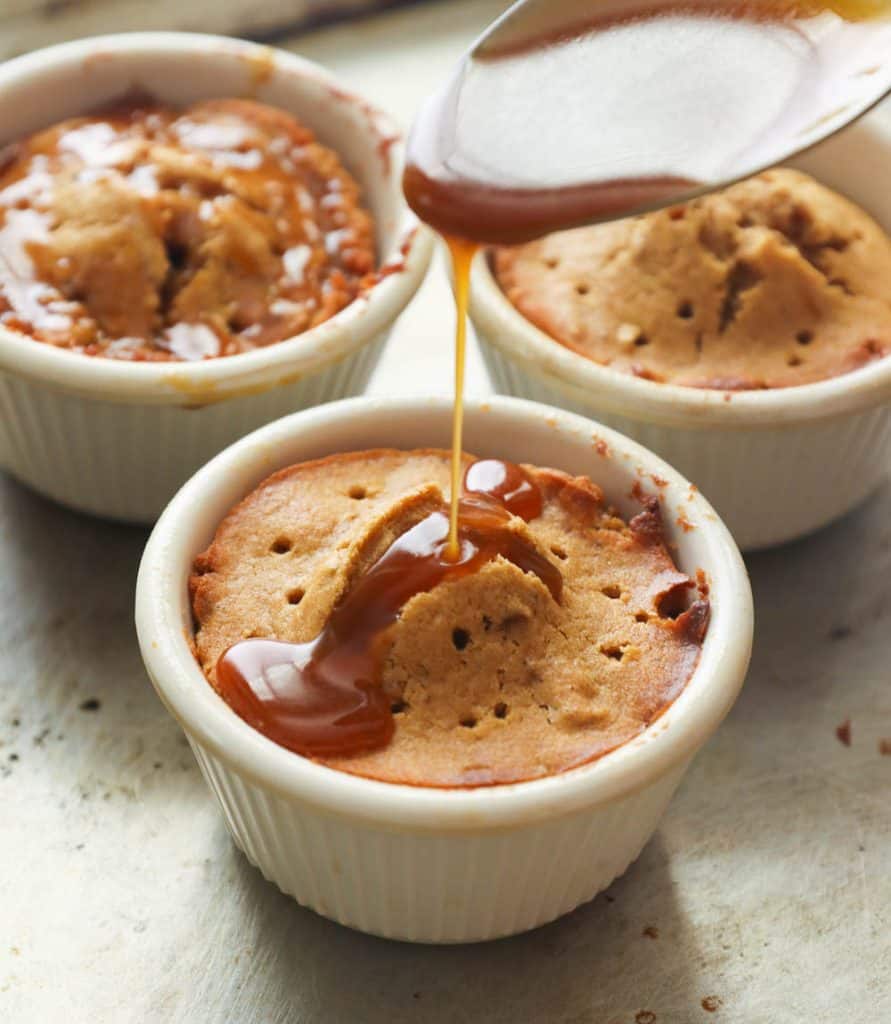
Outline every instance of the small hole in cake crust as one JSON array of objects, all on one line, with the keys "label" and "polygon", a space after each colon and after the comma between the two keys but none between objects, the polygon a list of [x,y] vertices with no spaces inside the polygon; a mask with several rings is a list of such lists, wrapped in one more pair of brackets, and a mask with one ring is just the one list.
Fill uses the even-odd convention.
[{"label": "small hole in cake crust", "polygon": [[610,584],[601,588],[601,593],[611,599],[619,599],[621,596],[621,589],[618,585]]},{"label": "small hole in cake crust", "polygon": [[563,560],[567,559],[568,555],[565,549],[558,545],[553,545],[550,550],[558,559]]},{"label": "small hole in cake crust", "polygon": [[635,620],[640,623],[645,623],[649,622],[649,616],[646,611],[640,610],[635,615]]},{"label": "small hole in cake crust", "polygon": [[601,645],[600,652],[608,658],[612,660],[621,661],[623,657],[623,649],[618,645]]},{"label": "small hole in cake crust", "polygon": [[649,340],[646,335],[640,334],[633,344],[637,347],[643,347],[649,345]]},{"label": "small hole in cake crust", "polygon": [[550,269],[556,269],[559,265],[559,259],[552,257],[545,259],[545,266]]},{"label": "small hole in cake crust", "polygon": [[796,341],[801,345],[808,345],[813,341],[814,337],[813,333],[808,330],[799,330],[796,335]]},{"label": "small hole in cake crust", "polygon": [[578,283],[575,288],[576,292],[579,296],[584,296],[588,294],[590,290],[589,284],[584,283]]},{"label": "small hole in cake crust", "polygon": [[509,708],[507,704],[503,702],[498,702],[494,707],[493,712],[495,717],[499,719],[504,719],[508,716]]},{"label": "small hole in cake crust", "polygon": [[361,485],[354,485],[350,487],[348,494],[351,499],[358,500],[364,500],[367,496],[367,491],[365,487]]},{"label": "small hole in cake crust", "polygon": [[793,367],[797,367],[803,364],[803,359],[799,356],[794,354],[788,356],[786,361],[788,366]]},{"label": "small hole in cake crust", "polygon": [[452,642],[456,650],[462,651],[467,647],[470,642],[471,637],[469,632],[467,630],[460,628],[455,628],[452,633]]},{"label": "small hole in cake crust", "polygon": [[278,537],[271,545],[270,549],[273,553],[280,554],[284,554],[290,551],[292,547],[292,543],[290,539],[286,537]]},{"label": "small hole in cake crust", "polygon": [[188,250],[185,246],[167,241],[165,245],[166,254],[170,264],[174,270],[180,270],[184,268],[188,259]]},{"label": "small hole in cake crust", "polygon": [[397,700],[392,702],[390,708],[392,715],[404,714],[408,709],[409,705],[404,700]]},{"label": "small hole in cake crust", "polygon": [[465,728],[471,729],[476,727],[477,723],[477,719],[473,716],[466,716],[460,720],[460,725]]},{"label": "small hole in cake crust", "polygon": [[299,605],[305,595],[305,590],[300,587],[295,587],[288,592],[287,597],[288,603],[295,606]]},{"label": "small hole in cake crust", "polygon": [[661,618],[676,620],[688,606],[688,592],[690,584],[679,582],[658,597],[656,601],[656,607],[657,615]]},{"label": "small hole in cake crust", "polygon": [[682,319],[687,320],[692,319],[694,315],[694,308],[691,302],[687,301],[683,301],[677,308],[677,316]]}]

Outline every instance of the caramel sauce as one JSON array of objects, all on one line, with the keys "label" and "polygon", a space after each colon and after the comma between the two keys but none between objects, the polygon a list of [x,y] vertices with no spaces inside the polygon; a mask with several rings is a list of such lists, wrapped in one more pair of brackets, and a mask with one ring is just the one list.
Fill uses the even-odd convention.
[{"label": "caramel sauce", "polygon": [[470,274],[471,266],[477,247],[474,243],[446,235],[445,240],[450,253],[453,271],[456,318],[455,341],[454,401],[452,433],[449,531],[446,555],[450,560],[456,560],[459,554],[459,505],[463,442],[463,404],[466,355],[466,329]]},{"label": "caramel sauce", "polygon": [[558,569],[528,541],[510,527],[513,515],[529,520],[541,512],[542,498],[537,486],[519,466],[492,460],[472,464],[465,477],[465,492],[458,504],[458,548],[454,557],[449,551],[449,519],[444,505],[399,537],[346,594],[332,612],[321,633],[314,640],[300,644],[271,639],[246,639],[231,646],[217,662],[217,688],[238,715],[279,745],[308,756],[346,756],[386,745],[393,735],[394,723],[389,701],[380,683],[381,661],[388,629],[395,623],[406,601],[443,583],[472,574],[499,555],[540,578],[557,602],[562,598],[562,578]]},{"label": "caramel sauce", "polygon": [[526,473],[514,464],[492,459],[478,461],[470,465],[465,473],[464,488],[468,495],[479,495],[499,501],[510,513],[523,519],[528,522],[541,515],[543,507],[541,491],[530,479]]},{"label": "caramel sauce", "polygon": [[622,217],[630,211],[652,208],[675,200],[697,188],[697,181],[675,176],[654,176],[650,178],[615,180],[559,189],[541,188],[493,187],[483,183],[442,180],[414,165],[409,165],[404,173],[403,185],[411,206],[420,218],[446,236],[454,238],[471,233],[476,242],[487,244],[510,244],[526,242],[570,225]]},{"label": "caramel sauce", "polygon": [[330,318],[373,282],[374,255],[370,221],[356,207],[357,186],[314,142],[312,134],[284,111],[243,100],[214,100],[175,111],[133,92],[105,110],[61,122],[0,152],[0,323],[25,335],[82,353],[136,361],[194,361],[248,351],[289,338]]}]

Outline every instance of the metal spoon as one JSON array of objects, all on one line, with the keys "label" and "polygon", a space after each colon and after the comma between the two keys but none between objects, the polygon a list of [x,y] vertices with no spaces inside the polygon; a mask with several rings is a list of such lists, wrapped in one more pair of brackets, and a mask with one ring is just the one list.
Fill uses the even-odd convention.
[{"label": "metal spoon", "polygon": [[406,192],[417,213],[439,230],[483,242],[515,242],[561,228],[604,220],[691,198],[784,161],[847,126],[891,91],[891,0],[596,0],[520,0],[490,27],[463,58],[452,80],[422,108],[409,139]]}]

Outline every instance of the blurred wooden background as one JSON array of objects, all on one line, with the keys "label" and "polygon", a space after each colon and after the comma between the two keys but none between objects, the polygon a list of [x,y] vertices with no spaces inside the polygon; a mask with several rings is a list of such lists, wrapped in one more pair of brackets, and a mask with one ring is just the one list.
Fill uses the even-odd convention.
[{"label": "blurred wooden background", "polygon": [[5,59],[57,42],[111,32],[143,30],[182,30],[228,34],[251,38],[267,39],[310,26],[416,0],[110,0],[109,0],[0,0],[0,59]]}]

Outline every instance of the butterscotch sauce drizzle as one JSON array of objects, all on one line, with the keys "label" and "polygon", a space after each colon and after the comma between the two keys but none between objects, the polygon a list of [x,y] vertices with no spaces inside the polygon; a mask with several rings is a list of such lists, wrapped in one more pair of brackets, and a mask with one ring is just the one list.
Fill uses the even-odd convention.
[{"label": "butterscotch sauce drizzle", "polygon": [[174,111],[134,92],[102,111],[63,121],[0,152],[0,324],[36,339],[89,355],[136,361],[196,360],[236,354],[281,341],[327,320],[373,282],[373,243],[370,221],[358,205],[357,187],[332,154],[315,143],[310,132],[282,110],[242,100],[211,100]]},{"label": "butterscotch sauce drizzle", "polygon": [[540,489],[532,481],[526,472],[514,464],[499,460],[487,459],[472,463],[467,469],[464,479],[464,490],[470,499],[478,496],[500,503],[511,513],[528,522],[540,516],[544,507]]},{"label": "butterscotch sauce drizzle", "polygon": [[469,466],[458,506],[458,541],[456,558],[449,554],[449,518],[445,504],[399,537],[355,584],[335,608],[317,638],[300,644],[271,639],[246,639],[231,646],[217,662],[217,685],[221,694],[239,716],[279,745],[308,756],[346,756],[387,745],[394,731],[393,715],[381,682],[381,658],[388,632],[408,600],[445,582],[468,576],[499,556],[541,579],[557,602],[562,596],[562,577],[558,569],[510,524],[514,515],[529,520],[541,513],[542,497],[536,485],[519,466],[488,459]]},{"label": "butterscotch sauce drizzle", "polygon": [[459,551],[459,506],[463,443],[463,405],[466,356],[466,329],[470,274],[473,258],[478,248],[476,244],[457,237],[446,236],[445,240],[450,253],[453,271],[456,318],[455,339],[454,396],[451,455],[451,486],[449,528],[447,555],[448,559],[457,559]]}]

